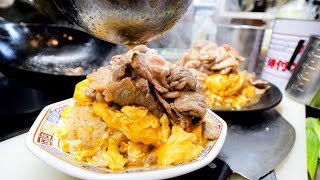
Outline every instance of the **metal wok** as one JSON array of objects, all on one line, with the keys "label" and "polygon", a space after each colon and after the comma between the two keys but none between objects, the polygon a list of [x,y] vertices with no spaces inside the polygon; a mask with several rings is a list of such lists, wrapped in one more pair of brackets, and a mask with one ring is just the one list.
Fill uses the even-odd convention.
[{"label": "metal wok", "polygon": [[[8,77],[14,78],[35,88],[52,92],[63,93],[67,95],[72,95],[73,90],[76,83],[84,79],[86,75],[95,69],[107,63],[106,59],[110,54],[115,45],[96,38],[82,31],[68,27],[53,25],[23,24],[24,23],[17,24],[6,22],[0,22],[0,71]],[[67,68],[77,68],[82,67],[84,72],[79,75],[66,75]]]},{"label": "metal wok", "polygon": [[63,13],[87,31],[95,36],[110,42],[120,44],[135,45],[144,44],[160,36],[172,27],[182,16],[186,12],[192,1],[193,0],[53,0]]}]

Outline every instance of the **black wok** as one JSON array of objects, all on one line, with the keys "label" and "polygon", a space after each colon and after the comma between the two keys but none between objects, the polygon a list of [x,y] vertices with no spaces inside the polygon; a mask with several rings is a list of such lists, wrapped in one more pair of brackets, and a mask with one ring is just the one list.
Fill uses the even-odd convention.
[{"label": "black wok", "polygon": [[[89,35],[83,31],[67,27],[52,25],[24,24],[23,23],[17,24],[6,22],[0,22],[0,71],[8,77],[14,78],[34,88],[63,94],[71,96],[76,83],[84,79],[86,75],[101,66],[107,64],[108,60],[115,45],[101,40]],[[76,68],[81,66],[84,70],[81,75],[66,75],[66,68]]]}]

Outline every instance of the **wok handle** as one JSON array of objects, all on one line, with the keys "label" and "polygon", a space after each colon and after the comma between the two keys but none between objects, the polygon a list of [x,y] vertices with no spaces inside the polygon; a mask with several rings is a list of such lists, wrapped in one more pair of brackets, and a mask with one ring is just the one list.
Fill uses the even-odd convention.
[{"label": "wok handle", "polygon": [[230,179],[230,178],[233,173],[229,165],[227,164],[223,161],[217,158],[212,162],[217,166],[217,167],[212,170],[215,171],[211,174],[213,175],[211,179],[214,180],[226,180]]}]

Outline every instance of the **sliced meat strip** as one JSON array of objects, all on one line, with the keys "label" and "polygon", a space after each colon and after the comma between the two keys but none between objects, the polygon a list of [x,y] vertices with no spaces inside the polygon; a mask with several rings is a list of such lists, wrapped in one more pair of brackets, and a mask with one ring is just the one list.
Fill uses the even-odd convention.
[{"label": "sliced meat strip", "polygon": [[198,41],[194,43],[192,48],[188,50],[188,52],[185,57],[186,58],[190,60],[194,60],[196,59],[201,61],[205,61],[207,60],[212,61],[216,59],[216,55],[214,52],[217,48],[218,47],[217,44],[207,41]]},{"label": "sliced meat strip", "polygon": [[210,140],[213,140],[217,139],[218,135],[219,135],[219,131],[218,127],[214,126],[214,124],[210,122],[206,121],[203,121],[202,124],[202,131],[203,137]]},{"label": "sliced meat strip", "polygon": [[250,73],[246,72],[247,78],[251,85],[256,79],[256,74],[253,72],[254,73]]},{"label": "sliced meat strip", "polygon": [[180,90],[184,89],[185,85],[186,87],[187,82],[185,81],[183,81],[181,82],[173,88],[177,89],[175,90]]},{"label": "sliced meat strip", "polygon": [[228,58],[228,54],[226,50],[222,47],[219,47],[215,52],[217,57],[215,61],[217,63],[219,63],[223,61],[227,58]]},{"label": "sliced meat strip", "polygon": [[178,62],[177,64],[180,66],[183,66],[190,60],[189,55],[188,53],[185,53]]},{"label": "sliced meat strip", "polygon": [[185,63],[184,67],[189,68],[199,68],[201,66],[201,62],[198,60],[192,60],[188,61],[187,63]]},{"label": "sliced meat strip", "polygon": [[246,59],[244,57],[240,56],[236,56],[236,59],[241,62],[244,62]]},{"label": "sliced meat strip", "polygon": [[147,46],[143,45],[139,45],[137,46],[131,50],[134,51],[139,51],[141,53],[146,53],[149,49]]},{"label": "sliced meat strip", "polygon": [[199,48],[199,49],[203,48],[207,46],[211,46],[217,48],[217,44],[214,43],[209,41],[203,40],[198,40],[200,41],[195,41],[197,42],[193,43],[193,48]]},{"label": "sliced meat strip", "polygon": [[95,98],[98,102],[104,102],[104,98],[101,92],[97,92]]},{"label": "sliced meat strip", "polygon": [[144,57],[141,57],[143,56],[136,53],[133,56],[132,60],[131,65],[134,70],[139,76],[148,80],[150,84],[152,84],[156,90],[160,92],[161,93],[168,92],[168,89],[167,89],[160,84],[153,76],[151,72],[149,71],[147,63],[144,61]]},{"label": "sliced meat strip", "polygon": [[167,98],[171,98],[169,99],[176,98],[179,96],[179,92],[177,91],[172,91],[174,92],[169,92],[161,94],[162,97],[166,99]]},{"label": "sliced meat strip", "polygon": [[257,88],[255,89],[255,93],[258,95],[262,95],[263,94],[268,90],[269,90],[270,87],[268,85],[265,89],[261,89]]},{"label": "sliced meat strip", "polygon": [[132,63],[131,62],[133,54],[133,52],[132,51],[128,51],[127,53],[120,55],[116,55],[112,57],[110,63],[112,66],[121,65]]},{"label": "sliced meat strip", "polygon": [[229,74],[233,69],[233,67],[228,67],[226,68],[221,70],[220,73],[223,74]]},{"label": "sliced meat strip", "polygon": [[178,111],[173,102],[172,104],[171,102],[170,106],[172,110],[176,113],[178,118],[179,118],[179,121],[184,120],[184,121],[189,120],[192,120],[188,118],[190,117],[187,116],[185,116],[180,112]]},{"label": "sliced meat strip", "polygon": [[216,60],[217,56],[217,53],[215,53],[216,48],[217,50],[217,45],[213,43],[210,43],[205,46],[204,46],[200,49],[200,53],[199,60],[203,61],[207,60],[212,61]]},{"label": "sliced meat strip", "polygon": [[[104,69],[100,69],[96,72],[89,75],[92,80],[99,84],[90,84],[86,94],[89,95],[99,101],[105,101],[122,107],[128,105],[139,105],[148,108],[150,112],[159,117],[163,115],[164,109],[173,124],[177,124],[184,128],[190,128],[194,119],[199,119],[204,117],[205,111],[205,102],[203,96],[196,92],[200,89],[200,85],[190,70],[182,66],[175,66],[171,64],[162,57],[158,55],[156,50],[148,48],[142,45],[136,47],[125,54],[114,56],[110,65]],[[201,61],[197,60],[189,65],[196,66],[201,65]],[[199,50],[195,50],[193,56],[199,57]],[[215,48],[215,46],[209,47],[207,48]],[[202,68],[201,66],[196,68]]]},{"label": "sliced meat strip", "polygon": [[158,55],[156,50],[154,49],[149,49],[144,53],[146,63],[148,64],[148,69],[156,80],[164,87],[167,88],[169,88],[169,86],[165,80],[165,79],[170,73],[170,71],[171,63],[170,63],[163,58],[162,56]]},{"label": "sliced meat strip", "polygon": [[247,73],[247,78],[250,84],[251,84],[256,87],[255,92],[255,93],[259,95],[263,94],[268,90],[270,89],[270,86],[268,86],[268,82],[266,81],[260,80],[256,80],[256,74],[254,73],[248,73],[247,71],[246,75]]},{"label": "sliced meat strip", "polygon": [[170,118],[169,118],[172,122],[174,124],[178,124],[178,120],[177,115],[173,112],[169,103],[164,99],[163,99],[157,91],[155,91],[156,96],[159,101],[162,105],[166,111]]},{"label": "sliced meat strip", "polygon": [[[190,117],[185,115],[184,115],[178,111],[174,105],[174,103],[171,103],[170,105],[171,107],[177,115],[178,116],[178,120],[179,120],[177,123],[181,128],[185,130],[186,128],[190,127],[191,123],[192,125],[192,120],[195,117]],[[193,118],[191,119],[189,118]]]},{"label": "sliced meat strip", "polygon": [[270,85],[269,87],[268,82],[261,80],[257,80],[253,82],[252,85],[256,87],[255,92],[256,94],[261,95],[263,94],[270,89]]},{"label": "sliced meat strip", "polygon": [[154,73],[156,77],[155,77],[161,84],[161,85],[167,89],[169,88],[169,84],[167,83],[166,78],[170,73],[169,69],[152,68],[155,70],[152,72],[160,72],[158,73]]},{"label": "sliced meat strip", "polygon": [[203,67],[207,69],[209,69],[214,65],[217,63],[214,61],[203,61],[202,64]]},{"label": "sliced meat strip", "polygon": [[126,73],[127,64],[123,65],[118,65],[114,66],[113,71],[114,71],[113,74],[112,80],[115,81],[119,81],[123,78],[125,77]]},{"label": "sliced meat strip", "polygon": [[86,91],[86,95],[90,97],[94,97],[96,92],[97,91],[101,92],[105,89],[106,89],[109,82],[112,81],[113,74],[113,70],[111,66],[105,66],[107,67],[102,67],[100,68],[96,71],[92,73],[87,75],[87,78],[93,82],[91,83],[90,83]]},{"label": "sliced meat strip", "polygon": [[71,75],[69,76],[76,75],[81,75],[83,72],[84,71],[82,67],[77,67],[75,68],[69,68],[65,69],[65,75]]},{"label": "sliced meat strip", "polygon": [[142,78],[135,80],[130,79],[132,78],[127,77],[118,82],[113,81],[108,84],[107,88],[103,91],[104,99],[107,102],[113,102],[121,107],[129,105],[140,105],[145,107],[150,110],[149,111],[155,115],[160,118],[161,117],[163,113],[163,109],[159,101],[151,94],[149,86],[147,80]]},{"label": "sliced meat strip", "polygon": [[215,73],[210,70],[202,66],[201,66],[198,70],[209,75]]},{"label": "sliced meat strip", "polygon": [[193,119],[193,117],[196,117],[200,119],[204,118],[204,117],[206,113],[206,107],[203,95],[199,93],[191,91],[183,91],[179,92],[180,96],[175,99],[173,103],[175,108],[182,114],[189,117],[189,119]]},{"label": "sliced meat strip", "polygon": [[180,90],[182,89],[187,90],[191,90],[196,91],[197,89],[197,81],[190,70],[182,66],[178,66],[176,67],[171,69],[170,71],[170,75],[166,79],[170,87],[174,90]]},{"label": "sliced meat strip", "polygon": [[207,79],[208,75],[207,74],[200,71],[196,69],[192,68],[190,68],[190,70],[192,73],[196,78],[199,82],[205,81]]},{"label": "sliced meat strip", "polygon": [[221,70],[226,68],[231,67],[234,69],[237,69],[238,65],[239,67],[239,62],[234,58],[230,58],[232,57],[228,58],[224,60],[219,63],[213,65],[213,67],[212,65],[210,69],[213,70]]},{"label": "sliced meat strip", "polygon": [[251,83],[253,85],[260,89],[264,89],[268,84],[268,82],[267,81],[259,80],[255,80],[255,81]]},{"label": "sliced meat strip", "polygon": [[159,66],[154,66],[152,67],[148,66],[149,71],[150,71],[153,76],[153,78],[157,80],[161,85],[162,86],[167,89],[169,88],[169,86],[167,82],[166,83],[166,78],[170,73],[169,68],[167,68]]},{"label": "sliced meat strip", "polygon": [[222,47],[231,55],[235,57],[236,59],[237,60],[241,62],[245,61],[245,58],[239,55],[238,51],[229,45],[228,44],[224,44]]},{"label": "sliced meat strip", "polygon": [[[237,51],[229,45],[223,45],[219,47],[214,43],[207,41],[202,41],[194,43],[192,48],[188,50],[188,51],[180,60],[178,64],[184,66],[188,68],[192,68],[196,69],[201,72],[209,74],[217,71],[223,74],[227,74],[233,71],[237,71],[237,67],[239,66],[239,62],[245,61],[245,58],[239,55]],[[200,63],[199,65],[198,60]]]},{"label": "sliced meat strip", "polygon": [[198,59],[200,55],[200,49],[198,48],[194,48],[189,50],[186,58],[190,60],[193,59]]}]

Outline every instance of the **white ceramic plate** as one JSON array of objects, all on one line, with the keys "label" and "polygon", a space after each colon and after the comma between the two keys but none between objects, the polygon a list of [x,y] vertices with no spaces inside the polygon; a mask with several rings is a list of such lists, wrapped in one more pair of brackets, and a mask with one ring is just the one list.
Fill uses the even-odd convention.
[{"label": "white ceramic plate", "polygon": [[207,144],[203,151],[198,158],[190,162],[167,166],[160,166],[145,168],[141,168],[118,171],[112,171],[108,169],[91,166],[84,162],[76,160],[70,155],[61,151],[58,146],[59,141],[55,134],[60,118],[60,114],[64,108],[74,103],[73,99],[69,99],[45,107],[37,118],[27,135],[26,144],[27,148],[36,156],[51,166],[59,170],[60,171],[75,177],[83,179],[159,179],[170,178],[185,174],[194,171],[203,167],[210,163],[217,156],[223,145],[227,134],[227,125],[221,118],[208,109],[207,112],[206,117],[211,119],[219,129],[219,134],[218,139]]}]

